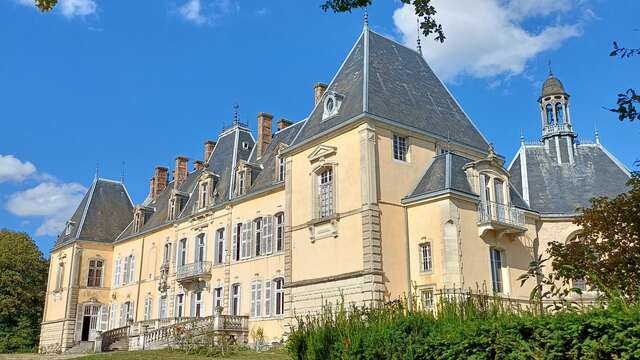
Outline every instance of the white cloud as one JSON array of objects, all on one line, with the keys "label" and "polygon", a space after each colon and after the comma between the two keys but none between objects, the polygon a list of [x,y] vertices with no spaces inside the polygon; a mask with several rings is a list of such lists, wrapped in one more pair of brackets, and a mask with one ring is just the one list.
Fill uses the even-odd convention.
[{"label": "white cloud", "polygon": [[16,158],[12,155],[4,155],[0,154],[0,183],[7,181],[20,182],[31,176],[35,174],[36,168],[32,163],[28,161],[24,162]]},{"label": "white cloud", "polygon": [[[67,18],[72,18],[76,16],[84,17],[88,15],[94,14],[97,10],[97,3],[93,0],[59,0],[57,4],[54,9],[55,12]],[[30,7],[35,8],[35,0],[15,0],[18,4]]]},{"label": "white cloud", "polygon": [[239,10],[239,6],[236,0],[189,0],[178,8],[178,13],[186,20],[194,23],[198,25],[209,24],[213,24],[220,18],[233,12],[237,12]]},{"label": "white cloud", "polygon": [[[498,76],[509,76],[521,74],[524,70],[527,62],[542,52],[557,48],[566,40],[581,35],[580,26],[575,24],[565,25],[545,25],[537,32],[528,32],[520,22],[533,17],[543,17],[566,12],[575,6],[573,1],[541,0],[513,0],[509,1],[491,0],[434,0],[433,3],[438,11],[437,19],[442,24],[447,38],[443,45],[430,39],[422,39],[423,55],[439,76],[445,80],[454,81],[461,75],[467,75],[479,78],[492,78]],[[393,17],[396,28],[401,34],[403,40],[409,47],[415,47],[418,32],[413,5],[404,5],[395,11]]]},{"label": "white cloud", "polygon": [[41,217],[43,222],[36,231],[36,235],[57,235],[64,227],[66,220],[70,218],[76,208],[87,190],[84,186],[76,183],[61,184],[53,182],[43,182],[35,187],[22,191],[10,195],[6,205],[7,210],[18,216],[27,217]]}]

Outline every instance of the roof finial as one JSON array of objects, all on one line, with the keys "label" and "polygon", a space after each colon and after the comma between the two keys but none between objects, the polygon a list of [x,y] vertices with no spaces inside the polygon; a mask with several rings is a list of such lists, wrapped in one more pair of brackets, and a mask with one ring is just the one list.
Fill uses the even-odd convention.
[{"label": "roof finial", "polygon": [[96,167],[95,178],[96,180],[99,179],[99,162],[96,162]]},{"label": "roof finial", "polygon": [[525,142],[524,131],[522,127],[520,130],[520,139],[521,145],[524,145]]},{"label": "roof finial", "polygon": [[365,29],[368,28],[368,9],[369,8],[365,7],[364,12],[364,25]]},{"label": "roof finial", "polygon": [[420,17],[417,17],[417,30],[418,28],[417,35],[417,49],[418,53],[422,56],[423,55],[422,52],[420,34],[421,30],[420,21]]},{"label": "roof finial", "polygon": [[597,123],[598,122],[594,121],[594,126],[595,140],[596,144],[600,144],[599,132],[597,127]]},{"label": "roof finial", "polygon": [[125,161],[122,161],[121,166],[121,175],[120,182],[123,183],[124,183],[125,173]]},{"label": "roof finial", "polygon": [[549,75],[550,77],[553,76],[551,61],[552,60],[548,60]]},{"label": "roof finial", "polygon": [[233,105],[234,113],[233,126],[237,126],[239,123],[239,106],[237,103]]}]

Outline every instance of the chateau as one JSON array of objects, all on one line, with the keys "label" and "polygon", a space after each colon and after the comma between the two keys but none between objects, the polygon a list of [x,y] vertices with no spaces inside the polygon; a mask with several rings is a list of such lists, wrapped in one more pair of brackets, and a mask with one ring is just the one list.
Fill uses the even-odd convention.
[{"label": "chateau", "polygon": [[522,141],[515,158],[506,165],[419,53],[365,28],[329,85],[318,83],[313,90],[315,105],[307,118],[294,123],[262,112],[257,115],[257,137],[238,118],[214,140],[205,141],[202,161],[176,156],[174,168],[156,167],[150,181],[149,194],[141,204],[134,204],[122,182],[96,178],[52,249],[41,338],[41,351],[66,350],[97,339],[101,332],[141,323],[152,324],[168,319],[208,317],[216,313],[247,318],[247,330],[263,329],[266,341],[278,341],[285,336],[295,315],[318,311],[323,304],[340,302],[367,304],[413,295],[425,309],[434,305],[434,291],[445,288],[466,289],[480,287],[506,298],[528,299],[532,284],[521,287],[518,279],[534,256],[544,253],[549,242],[577,237],[580,231],[571,221],[594,195],[614,196],[625,191],[630,172],[599,143],[580,142],[572,126],[569,95],[559,80],[550,73],[538,99],[540,114],[541,138],[533,144]]}]

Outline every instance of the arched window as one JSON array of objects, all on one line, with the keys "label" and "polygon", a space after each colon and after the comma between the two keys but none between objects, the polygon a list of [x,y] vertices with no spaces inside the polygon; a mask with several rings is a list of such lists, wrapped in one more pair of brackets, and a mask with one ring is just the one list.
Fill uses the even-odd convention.
[{"label": "arched window", "polygon": [[560,103],[556,103],[556,113],[558,125],[564,123],[564,118],[565,120],[564,113],[564,109],[562,104]]},{"label": "arched window", "polygon": [[553,111],[553,107],[551,104],[547,104],[546,107],[546,117],[547,123],[548,125],[552,125],[554,124]]}]

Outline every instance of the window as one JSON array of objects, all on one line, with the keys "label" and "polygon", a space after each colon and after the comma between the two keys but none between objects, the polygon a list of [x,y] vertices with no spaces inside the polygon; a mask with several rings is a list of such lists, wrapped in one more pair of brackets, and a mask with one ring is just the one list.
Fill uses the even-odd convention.
[{"label": "window", "polygon": [[241,239],[240,243],[241,247],[241,251],[240,258],[242,259],[246,259],[251,257],[251,236],[252,222],[246,222],[242,224]]},{"label": "window", "polygon": [[551,104],[547,104],[546,107],[546,116],[547,124],[552,126],[553,124],[554,126],[553,107]]},{"label": "window", "polygon": [[242,147],[244,150],[248,150],[249,146],[249,143],[247,142],[242,142]]},{"label": "window", "polygon": [[250,313],[251,317],[257,318],[261,316],[261,312],[262,290],[262,285],[260,281],[254,281],[251,286],[251,308]]},{"label": "window", "polygon": [[177,200],[175,196],[172,196],[169,201],[169,207],[168,212],[169,210],[168,216],[168,220],[174,220],[176,217],[176,204]]},{"label": "window", "polygon": [[564,112],[563,105],[560,103],[556,103],[556,111],[557,123],[560,124],[564,123]]},{"label": "window", "polygon": [[187,239],[184,239],[184,238],[179,241],[177,251],[177,261],[176,263],[177,267],[184,266],[186,263],[186,245]]},{"label": "window", "polygon": [[264,243],[262,237],[262,218],[258,218],[253,221],[254,238],[253,236],[255,246],[254,251],[255,256],[259,256],[263,254],[264,252]]},{"label": "window", "polygon": [[127,301],[121,305],[120,316],[120,327],[125,326],[127,325],[128,321],[133,320],[133,313],[134,315],[133,309],[134,311],[133,301]]},{"label": "window", "polygon": [[282,157],[278,156],[277,159],[277,181],[281,182],[284,181],[285,177],[285,169],[286,171],[285,163],[285,159]]},{"label": "window", "polygon": [[579,278],[577,279],[573,279],[572,281],[572,287],[578,289],[582,291],[586,291],[587,289],[586,282],[584,278]]},{"label": "window", "polygon": [[161,319],[165,319],[167,316],[167,296],[161,296],[159,299],[158,314],[158,318]]},{"label": "window", "polygon": [[498,221],[506,221],[506,210],[504,204],[505,203],[504,198],[504,182],[498,179],[494,179],[493,184],[494,182],[495,204],[495,210]]},{"label": "window", "polygon": [[284,244],[284,213],[279,213],[275,215],[276,223],[276,252],[279,252],[283,250]]},{"label": "window", "polygon": [[73,231],[75,223],[71,221],[68,221],[66,224],[65,231],[65,235],[67,236],[71,235],[72,230]]},{"label": "window", "polygon": [[231,315],[239,315],[240,313],[240,284],[236,284],[238,283],[232,285],[231,290],[231,304],[230,309]]},{"label": "window", "polygon": [[152,301],[153,301],[152,297],[148,296],[147,296],[144,301],[144,320],[150,320],[152,316],[151,317],[152,311]]},{"label": "window", "polygon": [[195,248],[194,261],[196,263],[201,263],[205,261],[206,247],[206,237],[204,233],[201,233],[196,236],[195,246],[197,247]]},{"label": "window", "polygon": [[243,195],[244,194],[245,186],[245,171],[239,171],[238,174],[237,194],[239,195]]},{"label": "window", "polygon": [[179,294],[177,295],[176,296],[175,312],[174,316],[179,318],[184,316],[184,294]]},{"label": "window", "polygon": [[428,272],[432,271],[432,252],[431,243],[429,242],[425,242],[427,243],[420,244],[421,266],[421,271],[424,272]]},{"label": "window", "polygon": [[318,175],[318,208],[319,212],[318,214],[320,218],[328,217],[334,214],[334,210],[333,183],[333,170],[330,166],[322,170]]},{"label": "window", "polygon": [[240,260],[241,251],[242,223],[237,223],[239,224],[236,224],[233,230],[232,237],[232,258],[235,262]]},{"label": "window", "polygon": [[495,248],[491,248],[490,251],[491,269],[493,293],[503,293],[503,281],[502,277],[503,259],[503,254],[500,250]]},{"label": "window", "polygon": [[125,256],[124,267],[124,272],[122,280],[122,284],[124,285],[129,284],[134,282],[135,276],[135,258],[133,254],[126,257]]},{"label": "window", "polygon": [[397,135],[393,135],[393,155],[394,159],[402,161],[407,161],[407,141],[406,137],[399,136]]},{"label": "window", "polygon": [[275,310],[274,312],[276,316],[283,315],[284,313],[284,278],[278,278],[274,280],[275,296]]},{"label": "window", "polygon": [[323,120],[336,115],[339,109],[341,96],[334,93],[328,93],[325,98],[323,105],[323,113],[322,118]]},{"label": "window", "polygon": [[220,287],[216,287],[214,290],[214,309],[223,307],[223,288],[221,285]]},{"label": "window", "polygon": [[272,291],[272,285],[270,280],[269,280],[264,283],[265,288],[264,293],[264,316],[267,317],[271,316],[271,309],[272,303],[271,305]]},{"label": "window", "polygon": [[224,235],[225,229],[221,228],[216,231],[215,244],[215,264],[222,264],[224,261]]},{"label": "window", "polygon": [[200,196],[199,200],[200,208],[205,208],[208,204],[208,187],[209,183],[207,182],[202,182],[200,185]]},{"label": "window", "polygon": [[89,260],[89,269],[88,274],[87,287],[100,287],[104,284],[102,283],[103,269],[103,260]]},{"label": "window", "polygon": [[191,299],[192,303],[191,308],[191,316],[196,317],[201,317],[204,312],[203,310],[202,291],[198,291],[193,293]]},{"label": "window", "polygon": [[64,271],[64,263],[60,262],[58,265],[56,277],[55,290],[58,291],[62,290],[63,285]]},{"label": "window", "polygon": [[163,264],[169,264],[170,260],[171,247],[171,243],[167,243],[164,245],[163,258]]},{"label": "window", "polygon": [[421,296],[422,308],[426,310],[432,310],[434,307],[435,302],[434,291],[432,288],[428,288],[430,289],[425,289],[421,290]]}]

